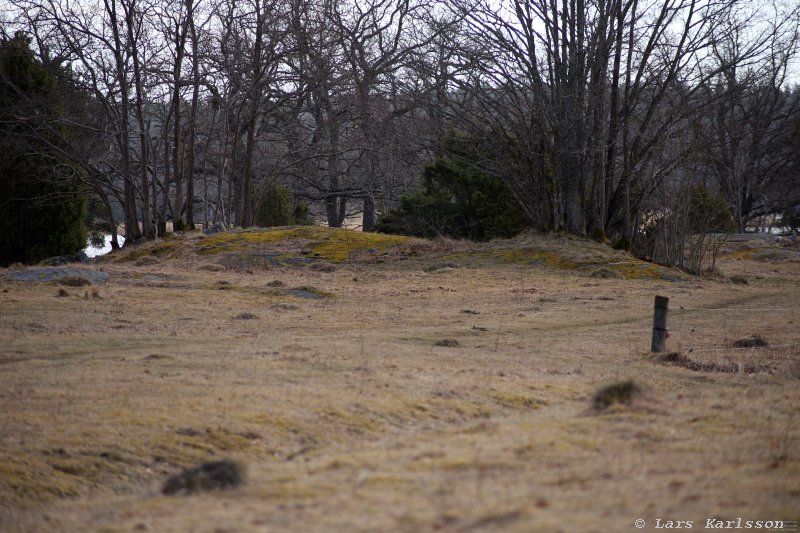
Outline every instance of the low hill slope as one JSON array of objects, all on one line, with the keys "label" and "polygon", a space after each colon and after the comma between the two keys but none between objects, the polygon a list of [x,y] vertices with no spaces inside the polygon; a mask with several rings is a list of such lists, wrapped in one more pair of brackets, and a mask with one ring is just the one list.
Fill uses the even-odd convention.
[{"label": "low hill slope", "polygon": [[554,270],[570,271],[598,278],[685,280],[690,278],[681,271],[636,259],[629,254],[590,240],[568,235],[548,235],[529,232],[513,239],[478,243],[448,239],[429,240],[316,226],[261,228],[228,231],[205,236],[196,234],[172,235],[165,239],[124,249],[102,260],[118,263],[134,262],[141,265],[172,261],[200,263],[201,267],[209,270],[263,268],[282,266],[317,269],[334,268],[338,264],[389,264],[396,267],[424,269],[451,267],[478,267],[482,265],[523,264]]}]

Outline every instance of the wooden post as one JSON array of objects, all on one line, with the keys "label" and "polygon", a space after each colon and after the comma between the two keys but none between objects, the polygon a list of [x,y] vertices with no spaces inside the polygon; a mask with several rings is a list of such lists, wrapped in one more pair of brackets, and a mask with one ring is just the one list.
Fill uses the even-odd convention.
[{"label": "wooden post", "polygon": [[651,352],[661,352],[665,351],[666,340],[667,336],[667,320],[669,297],[657,296],[655,298],[653,324]]}]

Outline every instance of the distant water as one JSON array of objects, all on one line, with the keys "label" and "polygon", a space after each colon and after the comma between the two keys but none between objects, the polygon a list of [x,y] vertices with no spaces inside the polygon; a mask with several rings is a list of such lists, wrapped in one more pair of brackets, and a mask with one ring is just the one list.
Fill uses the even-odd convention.
[{"label": "distant water", "polygon": [[[98,256],[103,255],[111,251],[111,235],[104,235],[104,246],[100,248],[95,247],[91,245],[91,243],[87,240],[87,247],[83,250],[86,255],[90,258]],[[121,247],[124,244],[125,240],[124,236],[118,235],[118,242]]]}]

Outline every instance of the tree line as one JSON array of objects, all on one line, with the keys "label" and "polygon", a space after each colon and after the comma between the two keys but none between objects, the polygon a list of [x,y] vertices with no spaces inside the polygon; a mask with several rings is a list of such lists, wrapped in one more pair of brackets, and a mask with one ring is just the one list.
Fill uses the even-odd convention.
[{"label": "tree line", "polygon": [[[3,27],[6,41],[16,29],[26,33],[41,65],[59,78],[64,109],[59,126],[73,132],[69,145],[61,150],[86,188],[102,204],[113,228],[121,221],[130,241],[162,235],[169,220],[176,229],[192,228],[199,222],[251,227],[277,184],[287,188],[332,227],[358,215],[365,231],[374,231],[378,219],[423,185],[423,170],[455,135],[460,139],[456,167],[500,180],[532,227],[608,238],[627,248],[654,246],[648,254],[668,262],[693,228],[685,208],[701,187],[731,212],[736,227],[743,231],[759,216],[785,212],[787,221],[800,203],[800,91],[796,85],[799,7],[779,0],[757,6],[743,0],[445,0],[433,4],[417,0],[9,0]],[[661,231],[651,243],[657,224],[686,231]]]}]

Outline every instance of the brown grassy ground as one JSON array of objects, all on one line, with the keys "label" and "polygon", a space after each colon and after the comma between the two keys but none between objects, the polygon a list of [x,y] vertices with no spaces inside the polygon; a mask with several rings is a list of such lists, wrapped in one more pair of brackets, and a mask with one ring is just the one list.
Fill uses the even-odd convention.
[{"label": "brown grassy ground", "polygon": [[[580,532],[635,531],[633,520],[693,520],[699,530],[707,518],[800,520],[800,261],[731,247],[718,265],[726,276],[741,275],[747,284],[721,276],[702,280],[649,267],[594,243],[566,238],[527,236],[514,242],[477,246],[448,242],[359,240],[358,234],[320,231],[314,234],[206,239],[197,235],[136,248],[90,267],[112,273],[104,286],[74,287],[0,280],[0,531],[210,531],[465,531]],[[159,493],[168,475],[211,458],[232,457],[247,466],[247,483],[234,490],[179,497]],[[701,372],[656,362],[648,355],[653,299],[656,293],[671,297],[669,348],[697,361],[757,365],[759,372]],[[593,411],[592,397],[601,386],[628,378],[644,391],[630,404]],[[732,341],[758,333],[769,341],[770,348],[735,350]]]}]

